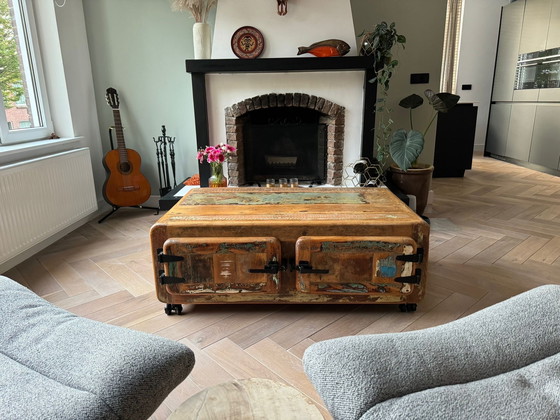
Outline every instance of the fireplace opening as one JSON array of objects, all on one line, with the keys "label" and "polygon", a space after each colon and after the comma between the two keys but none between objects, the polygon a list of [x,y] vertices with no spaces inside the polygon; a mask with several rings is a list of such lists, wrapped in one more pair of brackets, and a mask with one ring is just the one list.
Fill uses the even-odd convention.
[{"label": "fireplace opening", "polygon": [[260,183],[269,178],[297,178],[302,182],[325,183],[327,175],[326,157],[327,153],[327,124],[321,122],[321,113],[313,109],[286,107],[277,107],[255,110],[247,113],[245,122],[243,126],[245,174],[245,182],[250,183]]}]

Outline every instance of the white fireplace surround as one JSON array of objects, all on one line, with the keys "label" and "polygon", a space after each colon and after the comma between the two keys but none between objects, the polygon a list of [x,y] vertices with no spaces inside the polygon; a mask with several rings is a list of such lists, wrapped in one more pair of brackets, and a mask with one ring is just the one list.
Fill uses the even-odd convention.
[{"label": "white fireplace surround", "polygon": [[[329,0],[327,7],[324,0],[288,0],[288,13],[284,16],[278,16],[276,0],[220,0],[217,7],[213,40],[212,59],[235,59],[230,42],[232,34],[242,26],[254,26],[262,32],[265,42],[265,49],[258,59],[296,57],[298,46],[306,46],[318,41],[334,38],[343,40],[352,46],[348,56],[357,56],[356,43],[350,0]],[[206,85],[209,140],[211,144],[227,142],[225,118],[225,109],[247,98],[273,93],[282,94],[297,92],[326,99],[345,108],[344,151],[344,166],[360,158],[361,150],[364,102],[364,70],[339,71],[314,71],[279,73],[257,73],[206,74]],[[298,57],[312,57],[309,53]]]},{"label": "white fireplace surround", "polygon": [[227,143],[225,110],[229,107],[248,98],[274,93],[281,94],[299,92],[312,96],[320,97],[345,108],[343,165],[346,166],[360,158],[362,137],[364,93],[364,71],[344,71],[314,72],[276,73],[211,74],[206,75],[207,108],[208,116],[209,138],[212,144]]}]

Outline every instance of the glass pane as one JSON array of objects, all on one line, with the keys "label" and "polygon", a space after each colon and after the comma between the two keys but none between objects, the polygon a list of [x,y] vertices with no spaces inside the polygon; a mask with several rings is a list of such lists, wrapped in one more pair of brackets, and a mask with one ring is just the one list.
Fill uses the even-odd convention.
[{"label": "glass pane", "polygon": [[43,126],[35,93],[35,82],[33,78],[33,64],[26,40],[28,32],[25,22],[25,16],[19,4],[19,0],[0,0],[0,85],[6,117],[10,131]]}]

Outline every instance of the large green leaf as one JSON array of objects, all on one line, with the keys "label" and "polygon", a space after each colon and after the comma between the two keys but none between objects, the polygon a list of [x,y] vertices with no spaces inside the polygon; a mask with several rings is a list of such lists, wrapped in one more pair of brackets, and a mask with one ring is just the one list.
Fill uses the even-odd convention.
[{"label": "large green leaf", "polygon": [[402,170],[408,170],[417,159],[423,149],[424,143],[424,138],[421,132],[414,130],[407,131],[405,130],[398,130],[393,135],[389,148],[390,153],[393,160]]},{"label": "large green leaf", "polygon": [[424,102],[422,97],[416,94],[412,94],[404,98],[399,102],[399,106],[400,106],[406,109],[414,109],[418,107],[424,103],[422,102]]},{"label": "large green leaf", "polygon": [[426,90],[425,94],[435,111],[445,113],[451,109],[459,102],[460,96],[449,93],[444,92],[440,93],[434,93],[430,90]]}]

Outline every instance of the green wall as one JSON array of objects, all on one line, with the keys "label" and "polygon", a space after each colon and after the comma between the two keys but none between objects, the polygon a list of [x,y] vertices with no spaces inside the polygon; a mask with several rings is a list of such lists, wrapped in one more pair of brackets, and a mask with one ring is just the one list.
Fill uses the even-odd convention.
[{"label": "green wall", "polygon": [[86,23],[103,147],[104,152],[110,150],[108,129],[113,123],[112,111],[105,101],[105,90],[110,86],[117,89],[120,99],[120,109],[126,145],[140,153],[143,160],[142,172],[149,178],[152,186],[152,194],[157,195],[159,185],[153,137],[161,136],[161,126],[165,125],[169,136],[176,137],[177,182],[198,171],[195,157],[196,149],[190,75],[185,72],[185,59],[193,56],[192,21],[189,15],[171,10],[169,0],[83,0]]},{"label": "green wall", "polygon": [[[190,76],[185,72],[185,59],[193,58],[192,37],[192,20],[188,14],[171,11],[169,0],[83,0],[84,11],[94,80],[97,107],[104,152],[109,150],[108,128],[114,123],[111,108],[105,103],[105,91],[110,85],[119,91],[121,102],[121,114],[127,146],[138,151],[143,159],[143,172],[151,181],[153,195],[157,195],[158,181],[155,147],[152,138],[161,135],[161,124],[166,125],[168,135],[176,137],[177,181],[197,172],[195,130]],[[396,22],[398,30],[409,38],[405,50],[397,53],[401,64],[392,84],[391,93],[396,129],[407,122],[406,114],[393,104],[413,91],[421,93],[427,87],[437,90],[439,83],[446,0],[351,0],[355,29],[358,35],[363,29],[371,29],[380,21]],[[410,86],[409,75],[414,72],[430,72],[430,84]],[[433,154],[433,134],[428,136],[423,162],[431,161]],[[419,121],[430,117],[426,106],[426,112],[418,114]],[[209,20],[213,24],[213,14]]]},{"label": "green wall", "polygon": [[[351,0],[355,29],[358,35],[364,30],[372,30],[378,22],[385,21],[389,23],[395,22],[398,33],[406,36],[407,40],[404,50],[398,47],[395,57],[399,60],[399,66],[391,81],[391,87],[389,93],[389,106],[392,110],[391,116],[394,121],[393,130],[402,128],[409,129],[408,112],[397,105],[400,100],[413,92],[423,96],[423,91],[429,88],[439,92],[446,10],[447,0],[380,0],[376,1],[356,0]],[[432,117],[432,108],[426,104],[420,108],[414,110],[414,128],[423,131]],[[435,123],[427,134],[424,151],[418,160],[423,163],[433,163],[435,136]],[[430,79],[429,84],[410,85],[410,77],[411,73],[429,73]]]}]

